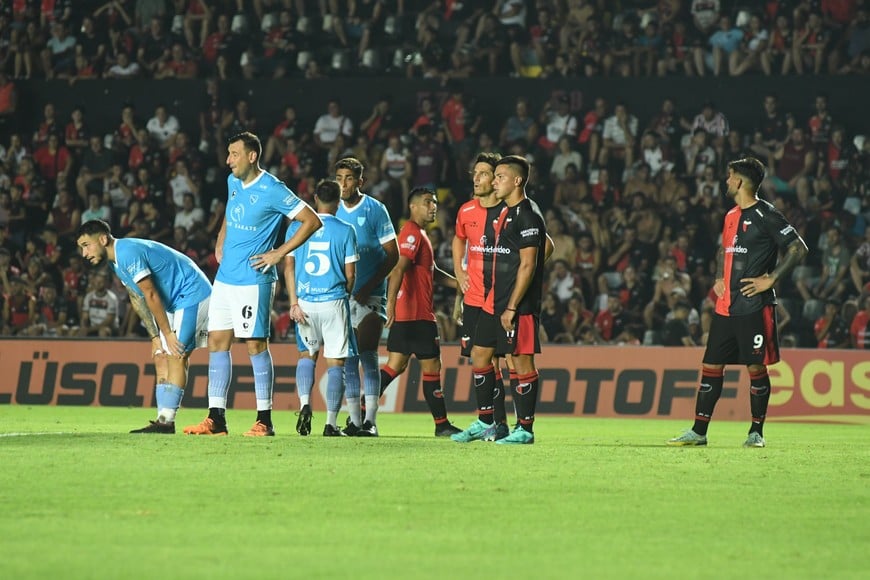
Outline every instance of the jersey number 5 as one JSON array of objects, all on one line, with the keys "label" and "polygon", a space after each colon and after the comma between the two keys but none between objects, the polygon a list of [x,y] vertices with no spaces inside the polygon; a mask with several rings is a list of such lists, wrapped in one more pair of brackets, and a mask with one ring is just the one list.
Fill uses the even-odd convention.
[{"label": "jersey number 5", "polygon": [[321,276],[328,272],[330,268],[328,253],[330,244],[327,242],[308,242],[308,253],[305,264],[305,272],[312,276]]}]

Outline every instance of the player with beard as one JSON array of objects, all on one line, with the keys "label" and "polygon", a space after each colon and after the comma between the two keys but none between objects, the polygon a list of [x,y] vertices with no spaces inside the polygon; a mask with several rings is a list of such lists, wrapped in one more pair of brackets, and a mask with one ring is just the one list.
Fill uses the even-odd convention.
[{"label": "player with beard", "polygon": [[94,266],[108,261],[130,296],[132,306],[149,332],[157,377],[155,396],[158,409],[157,419],[145,427],[130,432],[144,434],[175,434],[175,415],[181,402],[188,378],[189,356],[195,348],[205,348],[207,341],[207,318],[212,287],[208,279],[198,266],[187,256],[159,242],[134,238],[117,239],[113,237],[109,225],[101,220],[90,220],[81,225],[77,232],[77,244],[84,258]]},{"label": "player with beard", "polygon": [[[708,426],[723,388],[724,367],[728,364],[746,364],[750,380],[750,404],[752,421],[744,447],[764,447],[763,427],[770,395],[770,381],[766,366],[780,361],[777,328],[775,317],[776,298],[773,288],[777,281],[786,277],[808,252],[806,244],[793,227],[772,204],[758,198],[757,193],[765,175],[764,165],[757,159],[750,157],[728,163],[727,192],[736,204],[725,216],[721,244],[717,256],[717,275],[713,289],[718,297],[702,364],[702,378],[696,401],[694,426],[667,443],[673,446],[706,446]],[[780,251],[784,251],[784,258],[777,263]]]}]

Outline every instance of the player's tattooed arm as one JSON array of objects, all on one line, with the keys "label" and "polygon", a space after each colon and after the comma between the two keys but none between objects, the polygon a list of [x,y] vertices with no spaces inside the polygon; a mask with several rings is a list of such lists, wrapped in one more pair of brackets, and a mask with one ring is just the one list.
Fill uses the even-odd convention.
[{"label": "player's tattooed arm", "polygon": [[808,248],[802,238],[798,237],[787,246],[783,257],[770,276],[777,281],[790,273],[806,256],[808,252]]},{"label": "player's tattooed arm", "polygon": [[130,298],[131,305],[142,321],[149,335],[152,339],[159,336],[159,328],[153,315],[148,307],[144,297],[133,291],[128,288],[127,291]]},{"label": "player's tattooed arm", "polygon": [[724,266],[724,246],[719,246],[716,257],[716,275],[713,289],[716,295],[720,297],[725,293]]}]

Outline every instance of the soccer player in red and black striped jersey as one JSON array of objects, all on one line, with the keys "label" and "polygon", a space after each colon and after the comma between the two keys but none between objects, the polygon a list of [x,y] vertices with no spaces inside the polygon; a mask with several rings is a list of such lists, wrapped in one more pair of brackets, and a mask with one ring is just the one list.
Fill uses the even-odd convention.
[{"label": "soccer player in red and black striped jersey", "polygon": [[[713,289],[718,297],[703,360],[702,378],[697,397],[694,426],[683,434],[668,441],[671,446],[701,446],[707,444],[707,429],[723,387],[724,366],[728,364],[746,364],[750,380],[750,402],[752,421],[744,447],[764,447],[763,427],[770,395],[770,382],[766,366],[780,361],[775,317],[776,299],[773,287],[777,281],[784,278],[809,253],[806,244],[781,213],[771,204],[758,198],[757,192],[765,174],[764,165],[757,159],[749,157],[728,163],[727,194],[733,198],[736,205],[726,214],[722,234],[722,244],[717,255],[717,276]],[[778,261],[780,250],[784,257]]]},{"label": "soccer player in red and black striped jersey", "polygon": [[[496,163],[502,158],[498,153],[480,153],[472,170],[473,198],[461,206],[457,214],[454,239],[452,245],[455,277],[462,297],[462,326],[460,335],[462,356],[470,357],[474,332],[488,292],[492,289],[492,268],[498,218],[505,205],[496,196],[492,185]],[[498,358],[494,358],[495,382],[492,400],[494,406],[482,410],[482,414],[489,415],[491,419],[487,424],[494,428],[479,433],[475,438],[501,439],[509,434],[505,404],[505,392]]]},{"label": "soccer player in red and black striped jersey", "polygon": [[[389,277],[386,309],[387,317],[386,326],[390,328],[387,342],[388,360],[381,372],[381,394],[393,380],[406,369],[412,354],[417,357],[421,367],[424,396],[434,420],[436,436],[449,436],[461,430],[449,423],[441,385],[440,341],[433,304],[433,285],[436,275],[440,284],[456,288],[456,280],[449,274],[439,269],[435,264],[433,249],[424,228],[436,220],[437,200],[433,191],[425,188],[414,188],[408,196],[410,218],[401,229],[398,237],[399,259]],[[358,436],[377,436],[377,428],[366,420]]]},{"label": "soccer player in red and black striped jersey", "polygon": [[533,356],[540,351],[538,333],[544,277],[543,272],[547,242],[544,218],[524,193],[531,168],[525,158],[511,155],[496,162],[493,184],[496,197],[506,204],[496,227],[497,238],[493,253],[493,284],[487,295],[475,329],[471,354],[479,416],[469,429],[452,437],[456,441],[463,442],[474,439],[462,435],[473,435],[476,428],[487,428],[485,408],[491,408],[495,374],[492,362],[493,355],[510,355],[518,380],[513,393],[518,423],[508,436],[496,441],[500,444],[534,444],[533,426],[538,389],[538,378]]}]

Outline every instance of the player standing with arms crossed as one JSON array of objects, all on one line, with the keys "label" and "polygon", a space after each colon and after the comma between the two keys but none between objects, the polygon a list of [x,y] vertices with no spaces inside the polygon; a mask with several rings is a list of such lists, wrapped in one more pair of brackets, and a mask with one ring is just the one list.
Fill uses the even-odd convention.
[{"label": "player standing with arms crossed", "polygon": [[101,220],[91,220],[81,225],[77,233],[77,244],[84,258],[94,265],[108,261],[130,296],[132,306],[142,320],[152,339],[152,352],[158,377],[155,394],[158,411],[157,419],[145,427],[130,432],[145,434],[175,434],[175,415],[181,402],[188,377],[189,357],[194,348],[205,348],[207,340],[207,317],[212,286],[207,277],[189,257],[159,242],[134,238],[115,239],[108,224]]},{"label": "player standing with arms crossed", "polygon": [[[306,241],[322,224],[316,213],[277,178],[259,167],[262,146],[258,137],[250,132],[244,132],[229,138],[227,164],[232,172],[227,178],[228,195],[225,216],[215,247],[216,257],[220,264],[215,280],[209,310],[208,338],[209,356],[209,415],[200,424],[186,427],[184,433],[194,435],[224,435],[228,433],[225,415],[232,365],[230,350],[234,337],[245,340],[253,370],[257,412],[257,420],[245,436],[273,436],[274,432],[271,419],[272,397],[274,379],[272,358],[269,350],[270,318],[277,277],[276,266],[285,256]],[[289,240],[275,249],[279,230],[285,218],[300,222],[300,226]]]},{"label": "player standing with arms crossed", "polygon": [[[770,397],[770,381],[766,366],[780,361],[777,325],[775,319],[776,299],[773,286],[803,260],[808,252],[805,242],[772,204],[758,198],[757,193],[765,175],[765,166],[757,159],[750,157],[728,163],[727,192],[736,204],[725,216],[721,244],[717,256],[717,273],[714,290],[718,297],[702,364],[702,378],[696,401],[695,420],[692,428],[667,442],[673,446],[706,446],[708,426],[723,388],[724,367],[728,364],[746,364],[750,380],[750,402],[752,421],[744,447],[764,447],[763,427]],[[784,251],[784,258],[777,264],[780,249]]]},{"label": "player standing with arms crossed", "polygon": [[[352,325],[355,331],[359,355],[348,357],[345,364],[346,395],[350,412],[350,420],[345,430],[346,435],[357,435],[365,421],[375,426],[380,390],[380,378],[378,348],[386,317],[386,278],[398,261],[399,253],[395,231],[386,208],[381,202],[361,192],[360,188],[364,181],[364,166],[359,160],[349,157],[337,161],[335,169],[335,177],[341,189],[341,202],[335,216],[355,229],[359,257],[356,280],[350,305]],[[363,368],[363,386],[365,398],[365,416],[361,417],[359,364]],[[370,435],[377,434],[375,430]]]},{"label": "player standing with arms crossed", "polygon": [[[328,366],[327,393],[327,418],[323,436],[342,436],[336,421],[345,389],[344,378],[344,365],[347,358],[356,354],[356,342],[350,323],[349,294],[355,283],[355,265],[358,260],[355,232],[351,226],[334,217],[340,200],[340,188],[335,181],[321,180],[315,188],[315,202],[323,227],[297,249],[289,253],[285,260],[284,278],[290,301],[290,316],[297,324],[295,333],[300,355],[296,368],[296,383],[300,401],[300,409],[296,430],[302,436],[310,435],[312,414],[310,400],[317,358],[321,347]],[[287,240],[291,238],[300,225],[295,221],[287,230]]]}]

